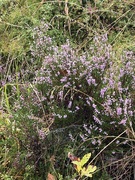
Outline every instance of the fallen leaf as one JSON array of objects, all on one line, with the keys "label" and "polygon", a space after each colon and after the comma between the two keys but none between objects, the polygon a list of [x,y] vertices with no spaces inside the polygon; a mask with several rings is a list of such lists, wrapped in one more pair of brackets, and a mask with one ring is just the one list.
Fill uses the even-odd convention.
[{"label": "fallen leaf", "polygon": [[48,173],[47,180],[56,180],[54,176],[52,174]]}]

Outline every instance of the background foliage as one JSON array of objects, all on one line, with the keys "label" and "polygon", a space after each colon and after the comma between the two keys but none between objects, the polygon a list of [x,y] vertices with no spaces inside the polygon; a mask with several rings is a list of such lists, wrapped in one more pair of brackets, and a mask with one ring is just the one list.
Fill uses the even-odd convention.
[{"label": "background foliage", "polygon": [[68,156],[68,151],[74,154],[78,157],[82,157],[91,151],[93,160],[89,162],[97,166],[97,170],[91,179],[109,180],[113,179],[132,180],[135,176],[134,162],[135,156],[135,149],[134,145],[135,141],[135,125],[134,121],[135,117],[135,42],[135,4],[133,0],[126,1],[126,0],[87,0],[77,1],[79,0],[62,1],[56,0],[52,1],[48,0],[44,1],[34,0],[0,0],[0,99],[0,151],[1,155],[0,162],[0,178],[4,180],[11,179],[47,179],[48,173],[50,173],[57,179],[65,179],[70,180],[79,178]]}]

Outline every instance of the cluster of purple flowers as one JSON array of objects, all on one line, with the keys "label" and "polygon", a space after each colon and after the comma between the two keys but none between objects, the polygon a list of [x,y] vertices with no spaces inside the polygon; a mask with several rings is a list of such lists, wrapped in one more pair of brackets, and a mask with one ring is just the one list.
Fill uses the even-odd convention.
[{"label": "cluster of purple flowers", "polygon": [[[55,44],[51,38],[46,35],[46,32],[48,28],[47,25],[42,25],[47,28],[42,27],[35,29],[35,43],[32,48],[32,54],[34,58],[39,58],[42,62],[41,67],[35,73],[35,78],[33,82],[37,87],[38,90],[41,91],[45,99],[49,100],[49,104],[54,111],[55,115],[60,118],[64,117],[65,122],[68,115],[64,115],[56,112],[62,106],[66,109],[65,112],[70,112],[74,114],[78,113],[80,118],[85,121],[85,115],[89,118],[89,122],[93,124],[98,124],[104,133],[104,124],[112,124],[114,123],[116,127],[122,125],[128,125],[128,120],[132,120],[134,116],[133,102],[132,93],[135,88],[135,74],[134,70],[135,64],[135,56],[133,52],[127,51],[123,52],[119,64],[116,64],[116,54],[113,50],[112,46],[108,42],[107,34],[94,37],[93,42],[87,52],[78,55],[76,50],[70,44],[69,39],[65,44],[60,46],[54,45]],[[85,113],[86,106],[89,111]],[[80,113],[82,109],[83,114]],[[88,113],[92,114],[90,117]],[[106,117],[108,119],[106,122]],[[45,31],[42,31],[43,28]]]},{"label": "cluster of purple flowers", "polygon": [[[107,34],[103,35],[97,35],[94,37],[89,49],[85,52],[78,54],[75,47],[73,48],[68,40],[61,46],[56,45],[56,42],[47,35],[47,33],[49,26],[42,22],[40,27],[36,27],[33,31],[33,44],[31,47],[31,52],[32,56],[31,61],[35,64],[35,62],[39,62],[36,69],[34,78],[30,88],[29,82],[26,83],[22,90],[20,88],[20,96],[21,104],[17,100],[14,107],[19,109],[23,106],[29,109],[33,107],[38,110],[39,114],[45,109],[52,112],[56,119],[63,119],[63,121],[67,121],[72,117],[76,120],[82,121],[82,124],[92,124],[89,129],[84,126],[86,132],[85,135],[82,135],[84,140],[86,133],[88,138],[93,132],[97,132],[101,135],[107,135],[111,133],[109,127],[113,124],[115,128],[119,128],[127,126],[129,122],[133,120],[135,116],[134,104],[135,102],[133,97],[135,88],[135,56],[133,52],[129,51],[125,51],[121,54],[119,62],[116,61],[117,57],[115,52],[112,47],[108,42]],[[13,90],[15,95],[16,87],[15,85]]]}]

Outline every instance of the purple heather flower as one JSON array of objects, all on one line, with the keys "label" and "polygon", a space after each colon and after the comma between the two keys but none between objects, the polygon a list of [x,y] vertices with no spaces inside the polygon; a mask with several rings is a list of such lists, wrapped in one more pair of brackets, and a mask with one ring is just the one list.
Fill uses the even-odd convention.
[{"label": "purple heather flower", "polygon": [[121,142],[118,140],[117,139],[116,144],[119,144]]},{"label": "purple heather flower", "polygon": [[96,109],[96,105],[93,103],[92,107],[95,109]]},{"label": "purple heather flower", "polygon": [[125,126],[127,121],[128,120],[124,119],[122,120],[121,120],[119,124],[121,124]]},{"label": "purple heather flower", "polygon": [[62,82],[66,82],[67,81],[67,77],[65,76],[61,79],[59,80]]},{"label": "purple heather flower", "polygon": [[45,137],[45,132],[41,129],[42,130],[38,130],[38,132],[39,138],[43,140]]},{"label": "purple heather flower", "polygon": [[133,114],[133,111],[129,110],[131,111],[128,111],[129,116],[131,116],[132,118]]},{"label": "purple heather flower", "polygon": [[98,145],[101,145],[101,140],[99,139],[98,141],[97,139]]},{"label": "purple heather flower", "polygon": [[96,144],[96,140],[94,138],[91,143],[94,145]]},{"label": "purple heather flower", "polygon": [[72,101],[69,101],[68,108],[71,108],[72,104]]},{"label": "purple heather flower", "polygon": [[117,107],[116,112],[118,116],[122,114],[122,108],[121,107]]},{"label": "purple heather flower", "polygon": [[85,142],[87,138],[83,135],[81,133],[80,136],[84,143]]},{"label": "purple heather flower", "polygon": [[115,121],[111,121],[110,124],[115,124],[116,122]]},{"label": "purple heather flower", "polygon": [[67,115],[64,115],[63,118],[67,118]]},{"label": "purple heather flower", "polygon": [[100,124],[101,126],[102,124],[102,122],[98,119],[100,118],[97,118],[94,114],[93,117],[96,123]]},{"label": "purple heather flower", "polygon": [[72,142],[76,141],[75,140],[70,132],[69,136]]},{"label": "purple heather flower", "polygon": [[105,43],[105,41],[106,43],[108,39],[107,34],[107,33],[101,36],[102,39],[100,40]]},{"label": "purple heather flower", "polygon": [[101,89],[100,94],[103,99],[104,97],[104,95],[107,90],[106,86],[105,88]]},{"label": "purple heather flower", "polygon": [[75,107],[77,111],[78,110],[81,109],[77,106]]},{"label": "purple heather flower", "polygon": [[95,113],[99,114],[100,113],[97,108],[97,106],[93,103],[92,107],[94,108]]},{"label": "purple heather flower", "polygon": [[62,101],[63,97],[63,91],[59,91],[58,95],[59,93],[59,97]]},{"label": "purple heather flower", "polygon": [[112,89],[114,86],[114,80],[113,79],[109,79],[109,84]]},{"label": "purple heather flower", "polygon": [[102,132],[102,130],[103,129],[99,128],[99,132]]},{"label": "purple heather flower", "polygon": [[91,132],[90,127],[89,129],[85,123],[83,126],[87,133],[90,134],[91,134]]},{"label": "purple heather flower", "polygon": [[63,117],[59,114],[57,114],[57,117],[60,119]]},{"label": "purple heather flower", "polygon": [[90,102],[87,98],[86,102],[90,107]]},{"label": "purple heather flower", "polygon": [[120,69],[120,75],[119,76],[120,78],[123,77],[125,72],[124,73],[124,69]]},{"label": "purple heather flower", "polygon": [[55,97],[52,95],[50,95],[50,99],[53,99]]}]

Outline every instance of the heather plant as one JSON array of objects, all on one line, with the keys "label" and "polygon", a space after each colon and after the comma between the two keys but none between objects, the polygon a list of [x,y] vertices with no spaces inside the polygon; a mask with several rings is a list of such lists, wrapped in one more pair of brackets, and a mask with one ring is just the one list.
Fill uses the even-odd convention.
[{"label": "heather plant", "polygon": [[[126,129],[134,128],[134,101],[133,97],[134,91],[134,80],[135,76],[134,67],[134,52],[125,50],[121,55],[119,61],[117,61],[117,57],[113,47],[108,43],[107,34],[103,35],[95,36],[88,52],[78,55],[74,47],[73,49],[68,39],[66,44],[59,47],[47,36],[42,34],[42,38],[48,41],[42,41],[42,43],[38,44],[40,33],[37,32],[37,39],[35,39],[35,50],[33,54],[34,58],[38,58],[42,61],[41,68],[36,71],[35,79],[33,82],[38,90],[48,102],[50,109],[54,116],[54,123],[56,128],[56,124],[60,127],[66,124],[81,124],[85,129],[79,134],[83,142],[83,147],[87,149],[90,146],[93,150],[100,149],[109,141],[107,137],[111,138],[116,137]],[[123,147],[128,148],[126,135],[125,133],[123,137],[111,144],[112,148],[109,147],[112,153],[116,153],[115,144],[119,145],[119,150],[123,152]],[[75,143],[75,140],[71,132],[70,136]],[[91,139],[89,145],[87,140]],[[36,50],[40,48],[40,52]],[[45,56],[41,53],[45,52]]]},{"label": "heather plant", "polygon": [[[116,66],[115,57],[115,53],[112,47],[108,42],[107,35],[97,36],[94,38],[89,51],[80,55],[76,52],[75,47],[73,48],[68,39],[65,45],[57,46],[56,43],[46,34],[47,28],[45,32],[41,32],[41,26],[39,31],[35,28],[35,41],[33,47],[31,47],[32,56],[32,60],[38,59],[40,63],[38,69],[35,73],[35,77],[32,83],[18,84],[19,92],[19,97],[13,104],[14,110],[16,113],[14,114],[15,122],[17,122],[17,128],[22,129],[21,133],[19,135],[19,140],[22,146],[27,144],[26,152],[24,154],[26,156],[24,168],[23,154],[20,158],[19,163],[22,167],[22,171],[24,169],[30,173],[40,172],[43,176],[44,168],[51,166],[49,164],[51,155],[56,154],[57,158],[57,163],[52,163],[51,168],[56,168],[60,174],[60,167],[63,167],[63,162],[60,162],[60,158],[64,158],[62,154],[63,149],[60,143],[61,142],[66,150],[66,139],[70,142],[72,147],[72,140],[77,152],[81,152],[83,148],[86,152],[91,147],[92,152],[95,153],[109,142],[107,138],[108,137],[112,138],[122,132],[128,127],[133,127],[134,111],[133,106],[134,102],[133,98],[134,90],[134,56],[133,52],[125,52],[121,55],[120,66]],[[52,149],[55,148],[52,144],[55,140],[62,129],[62,125],[64,130],[63,132],[65,141],[63,143],[63,136],[59,137],[59,142],[57,151]],[[70,130],[70,134],[66,132],[65,125],[73,125],[75,124],[81,126],[81,131],[76,131]],[[15,84],[12,88],[12,95],[11,100],[15,99],[17,90],[17,86]],[[128,142],[124,137],[115,142],[117,145],[123,143],[123,145]],[[82,140],[83,143],[77,149],[78,143]],[[36,169],[39,164],[43,171]],[[111,150],[115,152],[114,143]],[[49,142],[46,147],[46,136]],[[53,129],[50,132],[51,121]],[[79,137],[75,140],[75,135],[79,135]],[[36,149],[38,145],[42,151]],[[45,151],[49,157],[45,158]],[[50,153],[47,148],[52,148]],[[25,174],[28,178],[30,174]],[[16,158],[17,154],[13,154]],[[48,25],[42,24],[46,27]],[[44,160],[46,164],[43,163]]]},{"label": "heather plant", "polygon": [[[133,119],[134,114],[133,105],[132,94],[134,90],[134,56],[133,52],[124,52],[120,59],[121,67],[117,67],[115,61],[115,53],[110,45],[107,41],[107,35],[95,37],[93,43],[90,48],[89,52],[83,54],[78,56],[76,53],[75,49],[71,47],[71,46],[68,40],[66,44],[59,47],[57,45],[53,45],[53,40],[45,35],[41,34],[43,32],[37,32],[38,36],[35,42],[36,46],[32,53],[34,57],[40,58],[42,62],[41,68],[36,71],[36,75],[34,83],[41,92],[45,97],[44,98],[48,99],[53,109],[65,108],[65,110],[72,113],[75,117],[79,117],[87,122],[87,120],[93,119],[92,123],[96,124],[101,127],[107,123],[102,120],[109,117],[110,121],[109,123],[116,123],[116,125],[121,124],[125,125],[128,119]],[[65,116],[55,113],[56,118],[58,115],[61,118]],[[119,119],[115,122],[113,122],[114,117],[115,118]],[[81,117],[81,111],[83,112]],[[40,54],[35,54],[38,52]],[[126,81],[123,80],[126,78]]]}]

